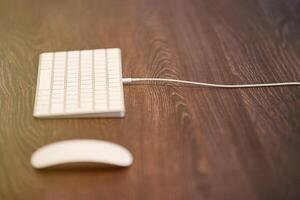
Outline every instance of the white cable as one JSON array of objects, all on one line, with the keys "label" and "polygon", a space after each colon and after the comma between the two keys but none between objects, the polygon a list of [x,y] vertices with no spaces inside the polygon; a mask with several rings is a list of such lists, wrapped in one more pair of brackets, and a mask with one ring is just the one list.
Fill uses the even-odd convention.
[{"label": "white cable", "polygon": [[124,84],[129,84],[133,82],[145,82],[149,81],[162,82],[166,82],[182,84],[189,85],[194,85],[207,87],[224,88],[244,88],[263,87],[267,87],[286,86],[300,86],[300,82],[287,82],[273,83],[253,84],[217,84],[209,83],[197,82],[181,80],[174,79],[156,78],[124,78],[122,79]]}]

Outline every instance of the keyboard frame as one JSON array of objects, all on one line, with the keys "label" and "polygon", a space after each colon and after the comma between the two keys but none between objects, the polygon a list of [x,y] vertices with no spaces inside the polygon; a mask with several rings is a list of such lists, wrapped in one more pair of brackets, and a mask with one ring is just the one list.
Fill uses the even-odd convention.
[{"label": "keyboard frame", "polygon": [[[107,53],[107,50],[118,50],[119,52],[119,65],[120,79],[121,101],[121,109],[110,109],[104,110],[82,111],[66,112],[58,113],[52,114],[54,113],[39,114],[37,111],[37,103],[39,92],[39,87],[41,72],[41,65],[42,57],[44,54],[55,53],[65,52],[66,54],[69,52],[73,52],[71,51],[46,52],[40,54],[39,57],[38,73],[37,77],[36,86],[36,90],[34,108],[33,116],[37,118],[98,118],[103,117],[114,118],[125,117],[124,93],[123,89],[122,76],[122,63],[121,50],[118,48],[110,48],[106,49],[99,49],[77,50],[73,50],[76,51],[86,51],[93,50],[91,51],[100,50],[105,50]],[[53,69],[54,64],[52,64],[52,74],[54,69],[54,67]],[[67,61],[65,64],[65,69],[67,66]],[[66,84],[66,80],[64,80],[64,84]],[[106,65],[106,70],[108,70],[108,68]],[[65,88],[64,93],[66,93],[66,89]],[[64,96],[64,101],[66,101],[65,97]],[[51,82],[53,81],[51,78]]]}]

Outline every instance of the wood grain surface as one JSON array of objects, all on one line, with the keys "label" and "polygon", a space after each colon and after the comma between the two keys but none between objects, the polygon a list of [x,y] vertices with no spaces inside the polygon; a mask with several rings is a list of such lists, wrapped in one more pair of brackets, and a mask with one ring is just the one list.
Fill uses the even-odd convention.
[{"label": "wood grain surface", "polygon": [[[64,119],[42,120],[33,118],[33,110],[39,52],[117,47],[122,49],[123,77],[147,77],[176,78],[195,81],[234,84],[300,80],[300,0],[292,0],[112,0],[0,0],[0,200],[37,199],[146,199],[203,199],[207,200],[240,199],[278,199],[295,200],[300,198],[300,87],[241,89],[215,89],[188,87],[177,87],[169,85],[139,85],[125,86],[126,117],[122,119]],[[109,140],[123,145],[132,151],[135,159],[133,166],[127,169],[104,170],[36,171],[30,165],[30,156],[38,148],[49,143],[70,138],[91,138]]]}]

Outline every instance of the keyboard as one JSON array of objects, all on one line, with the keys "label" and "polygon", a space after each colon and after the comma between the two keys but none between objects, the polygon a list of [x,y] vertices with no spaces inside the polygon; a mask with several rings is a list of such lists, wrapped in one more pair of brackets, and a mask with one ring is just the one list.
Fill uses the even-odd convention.
[{"label": "keyboard", "polygon": [[76,51],[50,52],[40,54],[39,61],[37,84],[34,111],[34,116],[40,118],[63,117],[69,118],[74,117],[121,117],[125,116],[124,99],[122,78],[121,51],[117,48],[101,49]]}]

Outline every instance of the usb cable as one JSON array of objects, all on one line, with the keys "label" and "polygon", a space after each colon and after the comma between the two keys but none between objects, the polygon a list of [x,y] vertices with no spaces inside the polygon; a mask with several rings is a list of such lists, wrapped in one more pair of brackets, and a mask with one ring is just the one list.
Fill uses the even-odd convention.
[{"label": "usb cable", "polygon": [[225,88],[246,88],[265,87],[269,87],[288,86],[300,86],[300,82],[284,82],[272,83],[252,84],[218,84],[210,83],[198,82],[182,80],[175,79],[157,78],[122,78],[123,84],[130,84],[134,82],[164,82],[178,84],[187,85],[191,85],[203,87]]}]

